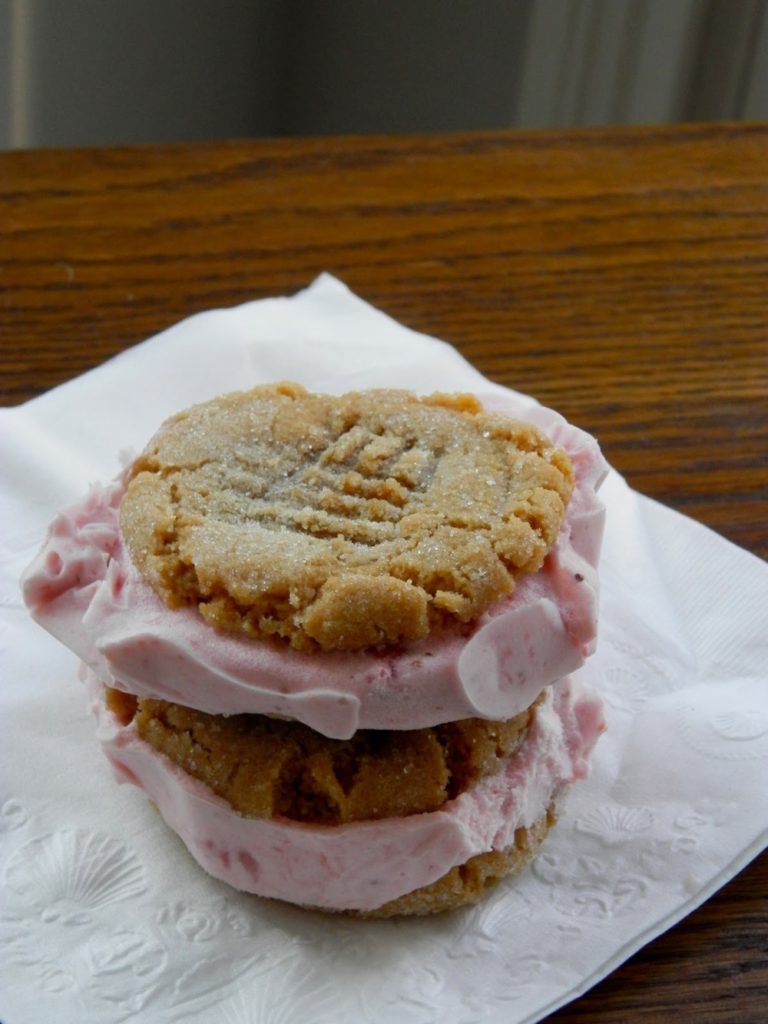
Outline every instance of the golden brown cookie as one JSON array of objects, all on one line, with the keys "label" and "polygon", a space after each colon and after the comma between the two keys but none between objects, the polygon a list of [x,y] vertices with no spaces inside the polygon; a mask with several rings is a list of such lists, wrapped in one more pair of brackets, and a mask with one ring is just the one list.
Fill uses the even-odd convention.
[{"label": "golden brown cookie", "polygon": [[441,622],[473,620],[513,588],[517,574],[537,571],[554,543],[573,486],[569,458],[532,425],[485,412],[472,395],[436,395],[421,400],[408,392],[379,390],[335,396],[310,394],[296,384],[281,384],[228,395],[194,407],[166,421],[135,463],[120,512],[122,530],[133,563],[171,608],[193,603],[212,626],[257,637],[284,636],[294,647],[347,650],[419,640]]},{"label": "golden brown cookie", "polygon": [[331,740],[301,724],[257,715],[215,716],[164,701],[133,697],[107,687],[106,704],[124,725],[134,719],[140,738],[227,801],[239,813],[249,817],[284,818],[314,824],[333,825],[434,811],[469,788],[479,778],[494,773],[524,740],[531,714],[531,708],[505,723],[470,719],[435,727],[406,731],[359,730],[350,740]]}]

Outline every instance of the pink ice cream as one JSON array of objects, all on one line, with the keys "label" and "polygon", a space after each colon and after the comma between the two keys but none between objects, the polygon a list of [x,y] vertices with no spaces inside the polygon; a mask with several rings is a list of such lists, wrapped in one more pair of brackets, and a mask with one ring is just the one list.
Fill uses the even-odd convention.
[{"label": "pink ice cream", "polygon": [[439,879],[443,874],[477,854],[511,846],[516,828],[531,826],[570,783],[587,775],[589,753],[604,727],[600,700],[574,679],[567,678],[552,686],[536,710],[524,743],[497,774],[486,777],[438,811],[340,826],[315,826],[288,821],[246,818],[139,738],[134,725],[123,726],[103,703],[103,688],[93,673],[87,672],[87,682],[98,724],[98,736],[120,782],[128,781],[144,790],[205,871],[239,889],[268,897],[331,910],[370,910]]},{"label": "pink ice cream", "polygon": [[533,421],[570,454],[577,483],[556,544],[539,573],[522,577],[511,597],[501,601],[469,628],[458,626],[406,648],[382,651],[304,653],[274,644],[216,632],[191,608],[170,611],[133,567],[120,535],[118,510],[124,487],[123,477],[105,488],[98,488],[56,517],[42,549],[23,579],[24,597],[36,620],[86,662],[106,685],[141,696],[164,699],[215,714],[257,713],[293,718],[332,738],[349,738],[358,728],[414,729],[470,717],[507,720],[528,707],[544,687],[579,667],[593,648],[596,634],[598,585],[596,569],[605,513],[596,493],[607,469],[595,440],[550,410],[521,404],[513,395],[483,399],[487,408]]}]

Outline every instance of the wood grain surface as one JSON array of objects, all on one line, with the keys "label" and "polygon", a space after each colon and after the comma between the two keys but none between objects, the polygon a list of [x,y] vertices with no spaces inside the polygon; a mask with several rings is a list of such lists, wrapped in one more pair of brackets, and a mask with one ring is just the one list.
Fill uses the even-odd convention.
[{"label": "wood grain surface", "polygon": [[[3,403],[20,403],[72,377],[191,313],[256,297],[294,292],[326,269],[403,323],[453,342],[486,376],[534,395],[598,436],[609,459],[637,489],[693,517],[764,558],[768,548],[768,124],[728,124],[560,133],[514,133],[416,137],[319,139],[0,154],[0,359]],[[569,1024],[662,1021],[761,1024],[768,1018],[768,857],[762,856],[708,903],[552,1020]]]}]

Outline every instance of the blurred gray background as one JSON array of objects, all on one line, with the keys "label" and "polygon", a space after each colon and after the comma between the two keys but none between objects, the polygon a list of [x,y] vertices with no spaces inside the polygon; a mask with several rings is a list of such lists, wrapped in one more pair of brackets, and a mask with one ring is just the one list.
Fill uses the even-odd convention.
[{"label": "blurred gray background", "polygon": [[0,147],[80,146],[142,142],[339,133],[406,132],[768,118],[768,0],[0,0]]}]

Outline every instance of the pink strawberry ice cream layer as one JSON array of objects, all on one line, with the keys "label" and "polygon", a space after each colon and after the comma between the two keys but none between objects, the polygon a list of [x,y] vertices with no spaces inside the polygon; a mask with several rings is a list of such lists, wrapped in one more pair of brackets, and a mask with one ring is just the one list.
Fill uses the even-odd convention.
[{"label": "pink strawberry ice cream layer", "polygon": [[123,726],[105,706],[101,684],[89,670],[87,682],[98,724],[98,735],[119,782],[130,782],[144,790],[202,867],[217,878],[247,892],[329,910],[370,910],[439,879],[443,874],[477,854],[511,846],[517,828],[533,825],[567,785],[587,775],[589,753],[604,727],[600,699],[571,677],[553,685],[537,709],[524,743],[497,774],[485,778],[439,811],[334,827],[242,817],[225,802],[139,738],[134,725]]},{"label": "pink strawberry ice cream layer", "polygon": [[607,468],[595,441],[551,411],[495,395],[483,400],[488,409],[532,420],[570,454],[577,481],[557,543],[540,572],[521,577],[512,596],[501,601],[469,628],[457,626],[404,649],[354,652],[305,652],[212,630],[193,607],[170,611],[133,567],[121,539],[118,511],[124,488],[123,478],[92,493],[57,516],[41,551],[23,579],[24,597],[36,620],[88,664],[107,685],[138,695],[168,700],[214,714],[261,713],[293,718],[332,738],[349,738],[358,728],[413,729],[469,717],[506,720],[528,707],[545,686],[578,667],[593,648],[596,632],[598,584],[596,571],[605,513],[596,493]]}]

